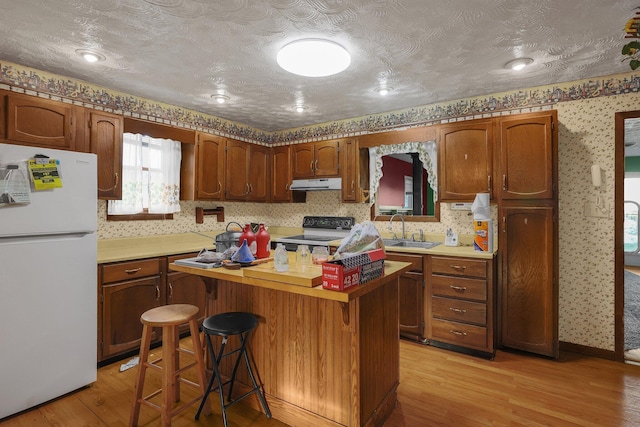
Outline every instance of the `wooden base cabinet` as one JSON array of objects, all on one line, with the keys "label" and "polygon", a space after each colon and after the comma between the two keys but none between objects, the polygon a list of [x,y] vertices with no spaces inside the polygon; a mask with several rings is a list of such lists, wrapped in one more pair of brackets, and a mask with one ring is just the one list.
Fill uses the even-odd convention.
[{"label": "wooden base cabinet", "polygon": [[[141,314],[147,310],[164,304],[163,275],[164,267],[161,258],[153,258],[142,260],[100,265],[98,275],[100,283],[99,295],[101,306],[98,311],[100,319],[98,324],[102,326],[102,331],[98,335],[99,345],[98,350],[99,360],[104,360],[125,352],[139,348],[142,334]],[[154,330],[153,341],[157,341],[161,334]]]},{"label": "wooden base cabinet", "polygon": [[558,325],[558,290],[556,276],[556,225],[553,206],[520,206],[508,207],[502,206],[499,215],[502,219],[502,228],[499,241],[501,270],[500,287],[500,342],[503,346],[557,358],[559,354]]},{"label": "wooden base cabinet", "polygon": [[400,335],[405,338],[418,341],[423,341],[425,333],[425,310],[423,261],[424,257],[423,255],[402,254],[387,252],[386,256],[388,260],[395,261],[408,262],[412,264],[411,270],[402,274],[399,278],[398,291],[399,289],[399,321]]},{"label": "wooden base cabinet", "polygon": [[443,343],[452,346],[492,355],[495,350],[494,318],[495,306],[494,292],[495,286],[493,260],[436,256],[430,256],[426,262],[429,294],[427,307],[430,317],[428,324],[428,339],[431,344]]},{"label": "wooden base cabinet", "polygon": [[[167,304],[191,304],[200,308],[198,320],[201,324],[206,315],[207,295],[206,285],[200,276],[179,272],[168,271],[168,264],[180,258],[195,257],[197,252],[166,257],[161,257],[104,264],[98,265],[98,296],[98,362],[124,355],[139,350],[142,333],[141,314],[150,309]],[[153,330],[152,343],[159,343],[162,337],[161,330]],[[179,333],[188,333],[188,328],[186,324],[179,328]]]},{"label": "wooden base cabinet", "polygon": [[[207,293],[203,279],[199,276],[181,272],[168,271],[166,277],[167,277],[166,300],[166,304],[190,304],[195,305],[199,308],[198,319],[198,323],[201,324],[205,318],[206,312]],[[188,258],[198,255],[196,254],[170,256],[167,260],[167,265],[178,259]],[[179,333],[185,333],[189,331],[189,324],[184,324],[179,327]]]}]

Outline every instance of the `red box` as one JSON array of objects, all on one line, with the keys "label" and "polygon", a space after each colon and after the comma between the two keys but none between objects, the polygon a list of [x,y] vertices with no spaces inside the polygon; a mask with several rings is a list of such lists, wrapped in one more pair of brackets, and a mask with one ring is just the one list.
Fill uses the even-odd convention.
[{"label": "red box", "polygon": [[373,279],[384,276],[384,260],[386,256],[384,249],[376,249],[374,250],[341,258],[337,260],[326,262],[322,264],[322,287],[326,289],[342,291],[351,287],[365,283]]}]

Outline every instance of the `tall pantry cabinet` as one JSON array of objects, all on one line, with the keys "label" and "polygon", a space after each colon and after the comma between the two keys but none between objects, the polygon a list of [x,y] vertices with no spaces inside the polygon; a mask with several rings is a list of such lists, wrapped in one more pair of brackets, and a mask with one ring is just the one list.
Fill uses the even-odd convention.
[{"label": "tall pantry cabinet", "polygon": [[498,300],[499,322],[498,341],[503,346],[557,358],[559,354],[558,323],[558,255],[557,124],[557,111],[534,113],[501,118],[496,122],[499,141],[499,151],[497,157],[499,183],[498,187],[499,285]]}]

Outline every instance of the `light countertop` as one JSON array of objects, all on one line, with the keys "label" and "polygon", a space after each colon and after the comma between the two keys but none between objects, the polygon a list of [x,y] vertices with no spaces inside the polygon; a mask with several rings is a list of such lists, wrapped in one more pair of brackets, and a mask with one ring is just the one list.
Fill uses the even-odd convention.
[{"label": "light countertop", "polygon": [[[98,240],[98,264],[180,254],[200,251],[202,249],[215,250],[215,236],[225,230],[212,230],[212,231],[150,236]],[[475,251],[471,245],[472,237],[460,236],[461,246],[453,247],[445,246],[443,243],[431,249],[411,248],[386,246],[385,251],[390,252],[465,257],[484,259],[492,259],[497,251],[489,253]],[[270,227],[271,240],[301,233],[303,229]],[[436,234],[424,234],[425,241],[437,241],[444,242],[444,235]],[[331,246],[340,246],[340,240],[330,242]]]}]

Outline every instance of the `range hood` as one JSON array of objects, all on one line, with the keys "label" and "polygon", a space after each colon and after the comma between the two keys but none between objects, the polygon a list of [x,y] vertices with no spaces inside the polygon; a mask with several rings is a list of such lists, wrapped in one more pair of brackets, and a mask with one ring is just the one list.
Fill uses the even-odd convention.
[{"label": "range hood", "polygon": [[341,190],[341,178],[321,178],[319,179],[305,179],[293,180],[290,189],[297,191],[311,191],[334,190]]}]

